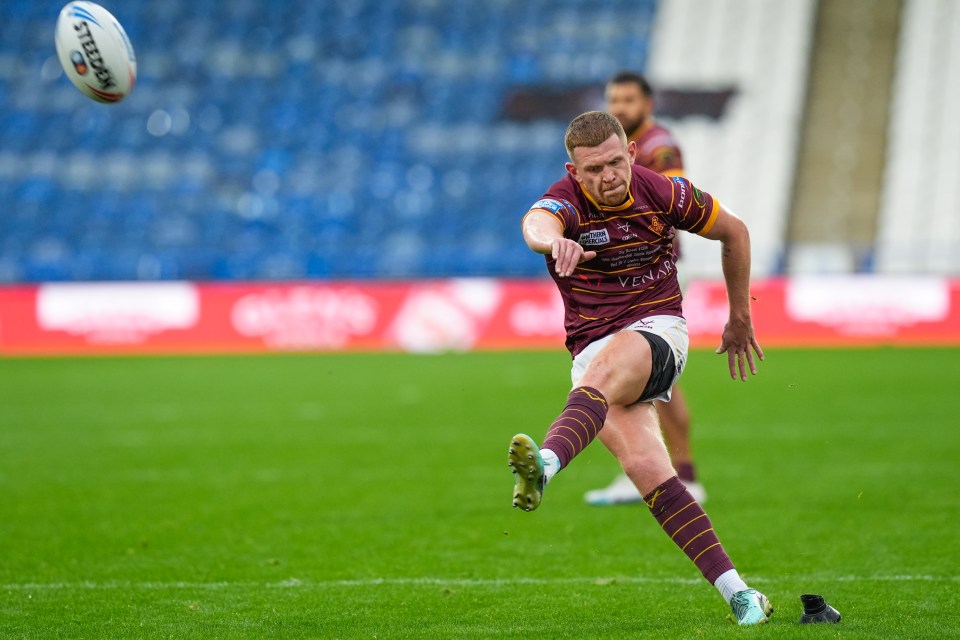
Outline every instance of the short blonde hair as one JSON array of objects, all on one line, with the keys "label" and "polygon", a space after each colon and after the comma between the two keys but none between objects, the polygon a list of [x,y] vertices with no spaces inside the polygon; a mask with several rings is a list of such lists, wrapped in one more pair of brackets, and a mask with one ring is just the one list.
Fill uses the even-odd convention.
[{"label": "short blonde hair", "polygon": [[578,147],[597,147],[613,135],[617,135],[625,148],[627,144],[627,138],[624,130],[618,119],[607,112],[599,111],[591,111],[582,114],[573,119],[566,130],[565,139],[566,149],[572,162],[574,149]]}]

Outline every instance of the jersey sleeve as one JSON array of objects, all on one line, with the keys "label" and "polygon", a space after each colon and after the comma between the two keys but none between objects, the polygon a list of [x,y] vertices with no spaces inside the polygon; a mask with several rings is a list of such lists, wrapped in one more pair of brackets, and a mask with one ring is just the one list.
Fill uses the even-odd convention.
[{"label": "jersey sleeve", "polygon": [[573,204],[569,200],[549,193],[533,204],[524,216],[524,219],[532,213],[537,212],[543,212],[553,217],[559,221],[564,232],[565,237],[569,237],[578,227],[578,217],[577,212]]},{"label": "jersey sleeve", "polygon": [[671,177],[683,176],[684,169],[683,168],[682,156],[678,147],[671,145],[663,145],[655,148],[649,155],[649,161],[648,168],[658,173]]},{"label": "jersey sleeve", "polygon": [[[669,185],[668,206],[666,210],[668,218],[674,227],[700,235],[708,234],[713,225],[719,212],[719,204],[713,196],[697,188],[686,178],[677,176],[666,179]],[[666,188],[663,195],[667,195]]]}]

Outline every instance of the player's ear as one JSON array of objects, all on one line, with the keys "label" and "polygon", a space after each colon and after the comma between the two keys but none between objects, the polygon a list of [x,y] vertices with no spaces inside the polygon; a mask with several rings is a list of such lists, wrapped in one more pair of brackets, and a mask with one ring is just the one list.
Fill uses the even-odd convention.
[{"label": "player's ear", "polygon": [[565,167],[570,174],[572,176],[580,183],[580,177],[577,170],[576,166],[571,162],[566,162]]},{"label": "player's ear", "polygon": [[637,150],[637,146],[636,141],[632,140],[628,142],[627,149],[628,155],[630,159],[631,164],[635,163]]}]

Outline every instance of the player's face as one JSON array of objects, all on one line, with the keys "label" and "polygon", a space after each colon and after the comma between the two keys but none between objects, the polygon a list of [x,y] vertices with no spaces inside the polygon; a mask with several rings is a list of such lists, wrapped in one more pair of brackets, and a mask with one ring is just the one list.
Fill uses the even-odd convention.
[{"label": "player's face", "polygon": [[643,94],[639,86],[632,82],[608,84],[606,88],[606,111],[618,119],[629,137],[633,135],[647,120],[652,114],[652,100]]},{"label": "player's face", "polygon": [[604,206],[617,206],[623,203],[628,197],[630,181],[636,152],[636,143],[631,141],[625,146],[617,135],[613,134],[598,147],[578,147],[573,150],[573,162],[566,163],[566,168],[596,202]]}]

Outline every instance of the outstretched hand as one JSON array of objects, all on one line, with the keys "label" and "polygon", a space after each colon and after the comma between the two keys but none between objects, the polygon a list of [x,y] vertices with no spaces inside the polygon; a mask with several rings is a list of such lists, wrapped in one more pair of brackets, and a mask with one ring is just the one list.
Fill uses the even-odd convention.
[{"label": "outstretched hand", "polygon": [[561,238],[557,238],[551,243],[552,255],[555,261],[555,270],[559,277],[567,277],[572,275],[577,266],[580,262],[589,261],[596,257],[597,251],[585,251],[581,245],[571,239]]},{"label": "outstretched hand", "polygon": [[754,351],[761,362],[764,360],[764,354],[754,335],[752,324],[749,320],[745,321],[735,321],[731,320],[725,326],[720,347],[716,350],[717,354],[727,353],[729,372],[732,379],[736,380],[738,371],[741,381],[747,381],[746,369],[747,365],[752,375],[757,375],[757,369],[754,357]]}]

